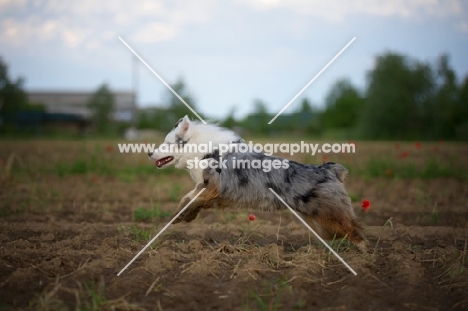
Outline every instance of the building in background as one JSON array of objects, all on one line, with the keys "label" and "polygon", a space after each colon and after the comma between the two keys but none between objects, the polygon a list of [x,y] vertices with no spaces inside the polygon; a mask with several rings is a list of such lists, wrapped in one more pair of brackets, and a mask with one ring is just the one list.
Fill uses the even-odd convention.
[{"label": "building in background", "polygon": [[[76,134],[83,135],[88,133],[92,125],[91,111],[88,107],[88,103],[94,94],[92,91],[44,91],[36,90],[34,91],[26,91],[29,106],[25,109],[19,110],[15,112],[8,113],[0,115],[0,133],[7,134],[16,134],[35,135],[39,136]],[[138,118],[138,110],[136,104],[136,96],[134,92],[124,91],[112,92],[114,103],[114,111],[112,115],[112,119],[115,124],[114,128],[122,130],[130,126],[135,126]]]},{"label": "building in background", "polygon": [[[27,92],[28,98],[30,103],[43,105],[46,113],[70,115],[75,115],[81,119],[88,120],[90,119],[91,113],[87,106],[90,99],[93,94],[93,91],[44,91],[36,90]],[[128,122],[132,122],[136,120],[137,114],[136,98],[135,93],[128,91],[113,91],[115,110],[113,117],[115,121]]]}]

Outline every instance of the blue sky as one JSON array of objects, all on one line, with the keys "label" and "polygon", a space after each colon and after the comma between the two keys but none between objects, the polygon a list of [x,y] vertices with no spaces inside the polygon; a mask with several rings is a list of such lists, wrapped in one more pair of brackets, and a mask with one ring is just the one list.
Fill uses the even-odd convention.
[{"label": "blue sky", "polygon": [[[375,56],[386,51],[397,51],[422,60],[433,61],[442,53],[448,53],[460,78],[468,74],[468,4],[461,0],[438,1],[434,0],[382,0],[300,1],[296,0],[166,1],[120,1],[0,0],[0,53],[10,66],[11,76],[24,76],[27,89],[66,90],[93,90],[104,81],[116,90],[129,90],[131,86],[131,53],[117,38],[121,36],[170,84],[182,77],[194,98],[198,111],[212,117],[224,116],[234,107],[238,117],[252,111],[254,99],[263,99],[270,112],[275,114],[325,66],[331,58],[355,36],[355,42],[302,94],[318,106],[322,105],[329,88],[340,78],[349,78],[356,86],[364,87],[366,71],[372,68]],[[138,65],[138,102],[140,106],[157,105],[163,101],[166,88],[146,67]],[[298,109],[298,100],[288,108],[287,112]]]}]

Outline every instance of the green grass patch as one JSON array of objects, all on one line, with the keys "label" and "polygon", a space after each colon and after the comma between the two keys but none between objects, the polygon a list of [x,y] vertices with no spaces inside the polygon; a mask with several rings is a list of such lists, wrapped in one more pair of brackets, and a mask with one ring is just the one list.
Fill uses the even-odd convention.
[{"label": "green grass patch", "polygon": [[98,285],[92,284],[85,286],[86,290],[86,298],[85,296],[84,306],[82,306],[78,309],[85,311],[95,311],[102,310],[106,300],[104,293],[104,286],[101,284]]},{"label": "green grass patch", "polygon": [[[250,302],[252,299],[257,310],[282,310],[281,299],[285,292],[291,292],[292,288],[286,281],[283,276],[279,278],[268,281],[263,282],[263,290],[254,292],[250,294],[245,307],[246,310],[250,310]],[[299,307],[301,303],[300,301],[295,307]]]},{"label": "green grass patch", "polygon": [[122,165],[114,160],[107,159],[94,156],[82,156],[70,161],[66,161],[60,160],[50,164],[46,163],[41,166],[36,166],[26,163],[20,166],[12,172],[15,174],[24,174],[27,176],[50,174],[54,174],[62,178],[75,175],[83,175],[92,174],[101,176],[116,177],[120,180],[126,182],[132,182],[138,177],[178,175],[186,174],[185,170],[176,169],[175,167],[169,167],[165,169],[158,169],[149,164],[138,164],[134,165],[128,164]]},{"label": "green grass patch", "polygon": [[156,207],[148,209],[143,207],[138,207],[133,213],[133,218],[134,220],[139,221],[151,219],[163,218],[167,218],[170,216],[170,212],[162,211],[159,206],[156,206]]},{"label": "green grass patch", "polygon": [[171,189],[169,193],[169,198],[172,202],[176,202],[179,201],[180,197],[180,196],[182,189],[181,185],[178,183],[176,183]]},{"label": "green grass patch", "polygon": [[146,229],[138,227],[136,224],[133,224],[129,227],[123,225],[119,225],[118,230],[121,234],[134,240],[138,242],[144,242],[148,241],[153,229]]},{"label": "green grass patch", "polygon": [[359,196],[352,193],[350,193],[348,194],[350,198],[353,203],[356,202],[360,201],[360,197]]},{"label": "green grass patch", "polygon": [[370,178],[380,177],[391,178],[401,178],[405,179],[416,178],[426,179],[443,178],[467,179],[467,174],[466,170],[456,165],[451,160],[443,162],[433,158],[426,160],[423,164],[418,164],[411,162],[407,162],[404,160],[396,160],[385,158],[374,158],[371,159],[361,167],[357,168],[354,173]]},{"label": "green grass patch", "polygon": [[140,228],[134,224],[130,227],[130,233],[133,237],[135,241],[140,242],[145,242],[149,240],[151,231],[149,230],[141,228]]},{"label": "green grass patch", "polygon": [[111,165],[112,162],[107,159],[96,154],[91,154],[93,155],[85,156],[83,155],[77,158],[72,161],[59,161],[55,163],[55,167],[53,169],[59,177],[65,177],[71,175],[77,175],[84,174],[93,173],[101,175],[111,175],[114,170]]}]

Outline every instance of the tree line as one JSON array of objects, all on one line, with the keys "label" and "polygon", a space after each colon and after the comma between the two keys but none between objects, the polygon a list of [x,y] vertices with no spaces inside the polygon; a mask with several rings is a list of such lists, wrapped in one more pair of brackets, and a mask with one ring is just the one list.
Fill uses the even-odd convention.
[{"label": "tree line", "polygon": [[[233,108],[221,122],[225,127],[241,129],[253,135],[307,135],[318,137],[350,139],[387,140],[468,140],[468,75],[461,80],[451,66],[447,55],[442,55],[433,62],[422,61],[394,52],[387,52],[376,57],[374,67],[366,73],[366,87],[360,90],[347,79],[338,80],[330,89],[322,107],[315,106],[306,98],[302,99],[296,109],[289,113],[285,112],[275,120],[273,126],[267,123],[276,115],[268,110],[268,104],[261,100],[254,100],[253,111],[241,118],[236,118]],[[183,103],[170,93],[165,107],[143,112],[138,126],[142,128],[152,128],[166,131],[180,116],[190,113]],[[196,105],[187,92],[184,83],[180,81],[173,87],[196,111]]]},{"label": "tree line", "polygon": [[[268,110],[268,104],[259,99],[254,101],[252,111],[242,118],[236,116],[233,107],[220,122],[223,126],[243,131],[255,136],[290,135],[303,135],[326,138],[384,140],[468,140],[468,75],[460,79],[450,64],[448,55],[442,55],[432,62],[418,60],[403,54],[392,52],[386,52],[376,57],[374,67],[366,73],[366,85],[362,90],[347,79],[341,79],[332,86],[325,99],[322,107],[313,104],[306,98],[301,99],[296,109],[282,114],[271,126],[267,123],[276,115]],[[104,84],[99,87],[90,99],[88,107],[92,113],[91,123],[95,134],[112,133],[131,125],[143,129],[153,129],[165,132],[181,117],[186,114],[196,119],[181,101],[168,91],[161,106],[140,109],[138,116],[132,123],[116,125],[110,116],[115,109],[111,90]],[[37,110],[42,108],[27,102],[27,97],[22,87],[23,79],[10,80],[6,64],[0,59],[0,116],[17,111],[28,109]],[[184,82],[180,80],[171,86],[192,108],[199,112],[196,104],[190,95]],[[202,115],[206,120],[211,118]]]}]

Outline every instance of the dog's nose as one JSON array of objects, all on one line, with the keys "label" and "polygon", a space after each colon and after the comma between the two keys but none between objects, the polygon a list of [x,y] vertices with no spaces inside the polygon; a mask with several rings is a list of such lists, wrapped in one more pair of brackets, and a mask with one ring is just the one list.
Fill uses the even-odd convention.
[{"label": "dog's nose", "polygon": [[151,157],[153,154],[153,152],[148,152],[148,156]]}]

